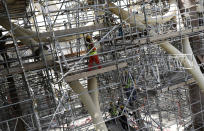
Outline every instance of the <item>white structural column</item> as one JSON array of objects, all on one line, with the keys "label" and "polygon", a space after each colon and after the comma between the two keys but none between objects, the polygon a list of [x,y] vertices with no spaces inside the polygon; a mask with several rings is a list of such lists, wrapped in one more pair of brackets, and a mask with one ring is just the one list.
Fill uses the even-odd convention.
[{"label": "white structural column", "polygon": [[[92,118],[92,120],[95,126],[95,129],[98,131],[107,131],[107,128],[105,124],[101,113],[99,109],[97,108],[96,107],[92,98],[93,96],[91,97],[87,89],[84,88],[79,81],[71,81],[73,82],[69,82],[70,87],[72,88],[75,93],[79,94],[79,97],[82,103],[84,104]],[[93,87],[96,88],[96,86]],[[66,77],[65,80],[66,82]],[[93,81],[95,81],[94,79]]]},{"label": "white structural column", "polygon": [[88,88],[89,94],[91,97],[93,101],[93,102],[100,111],[99,98],[98,100],[99,93],[98,95],[99,92],[97,86],[98,88],[97,82],[97,78],[95,77],[88,79]]}]

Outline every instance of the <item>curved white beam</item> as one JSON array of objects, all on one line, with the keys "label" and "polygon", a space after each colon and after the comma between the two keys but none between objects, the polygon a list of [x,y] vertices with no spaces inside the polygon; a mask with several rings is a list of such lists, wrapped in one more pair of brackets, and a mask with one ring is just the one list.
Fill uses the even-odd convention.
[{"label": "curved white beam", "polygon": [[108,3],[109,7],[109,10],[114,14],[118,16],[121,16],[121,19],[124,20],[132,26],[137,26],[139,30],[144,30],[146,28],[143,23],[140,22],[142,21],[139,21],[136,15],[132,13],[128,13],[130,12],[123,10],[125,9],[120,8],[114,4],[110,2]]},{"label": "curved white beam", "polygon": [[[14,29],[13,32],[14,30],[14,36],[19,37],[25,37],[31,35],[35,34],[34,33],[34,32],[27,30],[23,28],[12,23],[11,23]],[[20,39],[23,44],[28,45],[32,45],[34,46],[39,44],[33,39],[31,38],[25,38],[27,39],[23,38],[25,39]],[[10,23],[8,19],[5,19],[1,18],[0,23],[0,25],[4,27],[5,29],[10,30],[11,30]]]},{"label": "curved white beam", "polygon": [[[169,1],[170,3],[170,7],[169,11],[165,14],[163,15],[159,15],[151,17],[152,16],[147,16],[147,23],[149,24],[153,24],[153,25],[158,23],[161,24],[165,23],[169,21],[174,17],[176,16],[177,11],[178,7],[177,9],[177,4],[176,0],[171,0]],[[145,24],[145,22],[144,15],[137,14],[139,19],[141,20],[141,22]]]},{"label": "curved white beam", "polygon": [[[97,30],[99,30],[106,27],[102,24],[97,24],[99,25],[91,25],[77,28],[73,28],[64,30],[61,30],[55,31],[55,35],[59,38],[57,38],[59,42],[61,42],[73,40],[79,38],[83,38],[83,34],[79,34],[81,32],[92,31]],[[17,25],[12,23],[12,25],[14,28],[14,32],[16,37],[26,37],[34,39],[37,42],[39,42],[39,40],[37,36],[36,32],[26,29],[23,28]],[[5,29],[9,30],[11,29],[10,26],[8,19],[6,19],[0,18],[0,25],[4,27]],[[48,32],[43,32],[39,34],[42,42],[49,42],[49,39],[47,39],[50,35],[50,33]],[[29,44],[33,44],[35,43],[30,43],[26,41],[28,40],[20,39],[22,42],[23,43],[27,45],[29,43]],[[67,36],[69,34],[71,35],[69,36]],[[79,35],[75,35],[73,34],[77,34]]]},{"label": "curved white beam", "polygon": [[[116,15],[121,15],[121,17],[123,20],[128,19],[126,20],[129,24],[130,22],[130,25],[135,26],[136,23],[139,26],[143,26],[141,25],[146,23],[145,22],[144,14],[140,14],[130,13],[110,2],[108,4],[110,8],[109,9],[110,11]],[[170,20],[174,17],[176,16],[177,8],[177,4],[176,0],[170,0],[170,8],[168,12],[166,14],[162,15],[155,16],[153,17],[149,16],[145,17],[147,18],[147,24],[151,24],[153,25],[158,23],[161,24],[166,22]],[[129,17],[131,18],[128,18]],[[138,21],[135,21],[136,20]]]}]

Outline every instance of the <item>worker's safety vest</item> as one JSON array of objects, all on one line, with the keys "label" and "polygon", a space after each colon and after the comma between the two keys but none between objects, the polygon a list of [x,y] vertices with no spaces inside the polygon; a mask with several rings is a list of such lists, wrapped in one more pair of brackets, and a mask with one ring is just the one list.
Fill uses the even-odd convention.
[{"label": "worker's safety vest", "polygon": [[118,114],[117,108],[114,106],[112,108],[111,115],[113,116],[117,116]]},{"label": "worker's safety vest", "polygon": [[125,85],[125,88],[129,88],[131,84],[131,81],[129,77],[126,87]]},{"label": "worker's safety vest", "polygon": [[[97,51],[95,51],[97,49],[94,47],[94,49],[91,48],[91,46],[90,45],[88,46],[88,50],[91,50],[91,52],[89,53],[89,55],[96,55],[97,54]],[[92,50],[91,49],[92,49]]]},{"label": "worker's safety vest", "polygon": [[91,55],[96,55],[98,53],[96,51],[92,51],[88,54]]}]

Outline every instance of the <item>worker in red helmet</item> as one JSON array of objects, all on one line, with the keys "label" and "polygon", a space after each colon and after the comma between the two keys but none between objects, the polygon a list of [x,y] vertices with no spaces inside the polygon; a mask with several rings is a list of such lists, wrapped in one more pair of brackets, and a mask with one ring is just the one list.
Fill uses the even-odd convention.
[{"label": "worker in red helmet", "polygon": [[[93,66],[94,62],[97,64],[100,64],[100,62],[99,58],[97,54],[96,47],[95,49],[92,39],[93,38],[89,35],[86,36],[87,47],[89,54],[90,57],[89,58],[88,70],[91,71]],[[102,66],[98,66],[99,70],[101,67]]]}]

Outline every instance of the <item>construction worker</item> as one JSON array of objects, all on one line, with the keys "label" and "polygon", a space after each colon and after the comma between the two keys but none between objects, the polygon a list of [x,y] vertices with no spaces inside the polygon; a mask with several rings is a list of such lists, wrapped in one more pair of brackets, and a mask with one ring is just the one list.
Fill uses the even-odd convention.
[{"label": "construction worker", "polygon": [[[0,30],[0,51],[1,53],[0,54],[2,57],[4,61],[4,64],[3,64],[6,69],[7,66],[6,61],[8,61],[9,57],[7,53],[6,43],[6,39],[9,38],[11,37],[9,36],[4,35],[3,37],[3,33],[1,32],[3,32],[1,28]],[[8,63],[8,66],[10,66],[10,63]]]},{"label": "construction worker", "polygon": [[124,106],[122,104],[120,107],[119,115],[122,115],[118,118],[120,122],[122,127],[124,130],[128,130],[128,125],[127,118],[125,114],[121,114],[125,112],[124,110]]},{"label": "construction worker", "polygon": [[[92,39],[93,38],[89,35],[86,36],[86,42],[88,43],[86,43],[90,58],[89,56],[89,60],[88,69],[90,71],[93,69],[91,69],[93,66],[94,61],[96,64],[100,64],[99,58],[97,54],[96,47],[95,49]],[[102,66],[98,66],[99,70],[101,67]]]},{"label": "construction worker", "polygon": [[112,103],[114,102],[110,102],[110,107],[109,112],[111,116],[111,118],[116,117],[118,114],[119,113],[115,104]]},{"label": "construction worker", "polygon": [[46,45],[42,45],[42,49],[39,45],[39,48],[34,51],[35,59],[35,60],[39,61],[42,56],[43,50],[48,50],[49,49]]},{"label": "construction worker", "polygon": [[[136,89],[135,90],[133,84],[132,86],[131,78],[128,78],[127,80],[127,84],[125,86],[124,90],[127,97],[128,100],[129,98],[129,105],[132,106],[133,106],[133,101],[137,100],[136,99],[136,94],[137,96]],[[132,92],[133,90],[133,94]]]},{"label": "construction worker", "polygon": [[120,26],[118,30],[119,33],[118,36],[123,36],[123,30],[121,26]]}]

